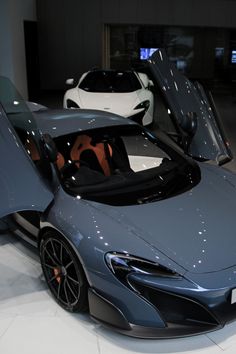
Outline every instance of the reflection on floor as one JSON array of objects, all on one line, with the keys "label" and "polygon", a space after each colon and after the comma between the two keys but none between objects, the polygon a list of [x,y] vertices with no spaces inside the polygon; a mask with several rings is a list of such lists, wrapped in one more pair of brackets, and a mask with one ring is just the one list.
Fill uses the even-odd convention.
[{"label": "reflection on floor", "polygon": [[81,314],[70,314],[59,307],[51,297],[45,284],[36,250],[27,245],[13,235],[3,233],[0,237],[0,341],[0,353],[5,354],[52,354],[65,354],[70,352],[91,354],[154,353],[188,353],[215,354],[223,351],[228,354],[235,353],[236,343],[236,323],[231,324],[220,330],[204,335],[180,339],[164,340],[143,340],[124,336],[104,328],[90,319],[89,315]]},{"label": "reflection on floor", "polygon": [[[44,280],[36,250],[9,234],[0,234],[0,354],[7,354],[53,354],[78,353],[95,354],[150,353],[173,353],[216,354],[222,352],[229,354],[236,351],[236,322],[231,324],[220,330],[204,335],[180,339],[164,340],[148,340],[136,339],[120,335],[93,322],[88,315],[70,314],[61,309],[50,296]],[[219,110],[223,119],[225,129],[234,152],[236,153],[236,105],[233,101],[232,96],[225,96],[216,97]],[[225,166],[236,172],[236,165],[234,161]]]}]

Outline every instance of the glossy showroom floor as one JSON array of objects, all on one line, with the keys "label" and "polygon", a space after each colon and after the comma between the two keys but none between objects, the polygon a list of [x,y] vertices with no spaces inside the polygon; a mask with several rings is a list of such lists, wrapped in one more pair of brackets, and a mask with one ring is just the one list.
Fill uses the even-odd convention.
[{"label": "glossy showroom floor", "polygon": [[[190,353],[199,354],[236,353],[236,322],[231,324],[220,330],[204,335],[180,339],[164,340],[149,340],[135,339],[117,334],[93,322],[88,315],[70,314],[61,309],[50,296],[43,278],[37,252],[14,236],[7,234],[0,234],[0,354],[57,354],[82,353],[91,354],[160,353]],[[221,114],[224,120],[226,130],[233,149],[236,154],[236,103],[231,95],[217,97]],[[236,165],[234,161],[227,166],[236,172]]]}]

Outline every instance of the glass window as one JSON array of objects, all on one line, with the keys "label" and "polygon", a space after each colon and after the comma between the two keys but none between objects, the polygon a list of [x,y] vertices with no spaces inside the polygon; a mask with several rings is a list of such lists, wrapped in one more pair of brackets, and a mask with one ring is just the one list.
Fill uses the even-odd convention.
[{"label": "glass window", "polygon": [[98,129],[88,131],[81,134],[75,134],[68,136],[58,137],[54,140],[60,153],[64,154],[65,164],[60,171],[62,178],[62,184],[67,192],[78,197],[103,203],[114,205],[127,205],[140,204],[163,199],[174,195],[193,187],[199,180],[198,168],[189,163],[183,156],[147,131],[137,126],[117,127]]},{"label": "glass window", "polygon": [[129,71],[125,72],[121,71],[92,71],[94,72],[89,72],[79,86],[79,88],[89,92],[115,92],[119,93],[126,92],[132,92],[141,89],[142,87],[138,79],[134,73]]},{"label": "glass window", "polygon": [[169,156],[161,149],[156,145],[151,142],[148,137],[142,134],[138,135],[126,136],[122,137],[127,153],[131,169],[135,172],[142,171],[160,166],[162,162],[164,157],[169,158]]},{"label": "glass window", "polygon": [[126,70],[133,68],[137,71],[144,71],[148,73],[148,69],[145,65],[145,61],[155,48],[165,48],[171,61],[175,63],[176,67],[190,78],[195,79],[212,79],[226,81],[229,79],[229,72],[232,73],[233,78],[236,78],[234,64],[230,63],[232,51],[236,49],[235,30],[222,28],[198,27],[179,27],[155,25],[110,25],[110,42],[107,51],[109,50],[109,56],[106,61],[110,63],[109,68]]}]

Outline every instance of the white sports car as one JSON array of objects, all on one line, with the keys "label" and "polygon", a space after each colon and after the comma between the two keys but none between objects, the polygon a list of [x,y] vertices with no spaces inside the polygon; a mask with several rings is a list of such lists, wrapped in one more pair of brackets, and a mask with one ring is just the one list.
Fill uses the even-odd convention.
[{"label": "white sports car", "polygon": [[[82,108],[97,109],[112,112],[131,119],[143,125],[150,125],[153,121],[153,94],[149,89],[153,84],[146,74],[133,71],[101,70],[96,69],[85,73],[81,77],[77,86],[66,91],[63,104],[64,108]],[[65,82],[70,85],[74,85],[74,79],[69,79]]]}]

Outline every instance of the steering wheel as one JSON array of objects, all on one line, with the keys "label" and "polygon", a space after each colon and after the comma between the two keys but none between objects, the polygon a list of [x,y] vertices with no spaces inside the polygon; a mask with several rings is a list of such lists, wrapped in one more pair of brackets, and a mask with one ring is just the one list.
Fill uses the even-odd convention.
[{"label": "steering wheel", "polygon": [[78,163],[87,167],[89,167],[89,164],[86,162],[82,160],[70,160],[69,162],[65,163],[63,167],[61,168],[60,172],[62,176],[62,178],[66,178],[70,177],[77,171],[78,167],[75,165]]}]

